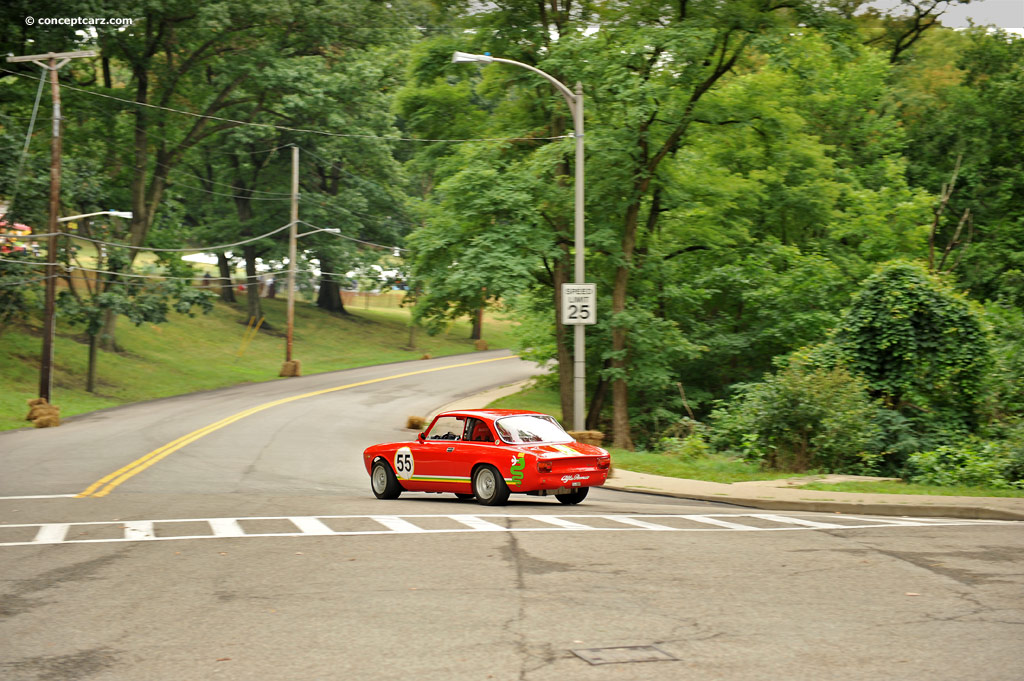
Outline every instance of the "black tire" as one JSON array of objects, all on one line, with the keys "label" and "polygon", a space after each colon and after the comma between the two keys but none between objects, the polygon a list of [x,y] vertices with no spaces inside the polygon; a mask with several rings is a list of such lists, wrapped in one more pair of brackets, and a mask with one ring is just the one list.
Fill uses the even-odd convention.
[{"label": "black tire", "polygon": [[496,468],[490,465],[483,465],[474,470],[472,480],[472,486],[475,497],[480,505],[493,506],[504,505],[509,498],[510,490],[501,475]]},{"label": "black tire", "polygon": [[388,463],[383,459],[377,459],[373,464],[371,470],[371,490],[378,499],[397,499],[402,492],[402,488]]},{"label": "black tire", "polygon": [[584,500],[587,496],[589,491],[589,487],[582,487],[565,494],[555,494],[556,498],[561,504],[572,505],[578,504]]},{"label": "black tire", "polygon": [[455,493],[455,495],[459,500],[466,501],[474,499],[474,495],[469,493]]}]

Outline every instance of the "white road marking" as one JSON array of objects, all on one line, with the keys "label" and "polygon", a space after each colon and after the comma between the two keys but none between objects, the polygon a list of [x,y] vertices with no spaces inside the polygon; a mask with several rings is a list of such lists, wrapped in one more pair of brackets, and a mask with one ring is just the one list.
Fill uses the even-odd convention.
[{"label": "white road marking", "polygon": [[751,518],[754,517],[775,522],[784,523],[792,523],[805,526],[810,528],[821,529],[841,529],[847,526],[831,523],[826,523],[797,518],[784,517],[773,514],[749,514]]},{"label": "white road marking", "polygon": [[[104,543],[223,538],[345,536],[495,532],[629,532],[646,531],[669,532],[747,532],[845,530],[875,528],[998,525],[1021,526],[1020,522],[992,520],[881,518],[857,516],[841,516],[848,524],[816,521],[797,516],[774,514],[747,513],[743,514],[666,515],[568,514],[405,515],[287,516],[233,518],[165,519],[120,521],[95,521],[75,523],[0,524],[0,547],[64,544]],[[285,532],[247,532],[240,521],[276,521],[289,520],[297,531]],[[175,536],[174,529],[184,523],[206,525],[209,532]],[[336,520],[338,526],[354,526],[344,521],[356,521],[357,526],[366,526],[366,520],[375,522],[379,528],[355,530],[335,530],[324,520]],[[451,521],[458,526],[432,529],[418,525],[417,521],[440,518]],[[495,521],[525,520],[540,521],[544,526],[525,526],[521,523],[504,526]],[[106,538],[82,538],[103,534],[101,525],[110,528]],[[586,524],[592,518],[596,524]]]},{"label": "white road marking", "polygon": [[40,526],[32,543],[60,543],[64,541],[68,530],[70,526],[69,524],[45,524]]},{"label": "white road marking", "polygon": [[617,522],[624,523],[645,529],[656,531],[672,531],[675,529],[668,526],[655,524],[632,517],[624,516],[605,516],[605,518],[613,520]]},{"label": "white road marking", "polygon": [[749,530],[758,529],[748,525],[744,525],[719,519],[711,516],[689,515],[679,517],[696,522],[712,525],[728,529],[739,530]]},{"label": "white road marking", "polygon": [[127,540],[150,540],[155,538],[154,525],[154,521],[130,521],[124,523],[124,538]]},{"label": "white road marking", "polygon": [[529,518],[542,522],[548,523],[562,529],[583,530],[592,530],[597,528],[581,524],[558,516],[533,515]]},{"label": "white road marking", "polygon": [[508,528],[483,519],[476,516],[466,515],[458,515],[449,517],[469,527],[474,530],[481,531],[508,531]]},{"label": "white road marking", "polygon": [[397,516],[368,516],[372,519],[380,523],[389,529],[397,533],[413,533],[426,532],[428,531],[412,523]]},{"label": "white road marking", "polygon": [[331,535],[336,533],[333,530],[316,517],[290,517],[289,520],[299,528],[303,534],[312,535]]},{"label": "white road marking", "polygon": [[219,518],[217,519],[209,519],[207,520],[214,535],[218,537],[236,537],[247,536],[237,519],[229,518]]},{"label": "white road marking", "polygon": [[39,495],[17,496],[10,496],[0,497],[0,501],[11,500],[49,499],[54,498],[73,498],[77,497],[77,494],[60,494],[56,495]]}]

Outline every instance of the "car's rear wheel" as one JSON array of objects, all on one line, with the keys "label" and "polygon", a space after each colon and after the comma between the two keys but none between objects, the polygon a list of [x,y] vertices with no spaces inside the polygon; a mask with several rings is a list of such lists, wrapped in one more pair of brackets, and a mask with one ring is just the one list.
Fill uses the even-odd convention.
[{"label": "car's rear wheel", "polygon": [[466,501],[474,498],[474,494],[464,493],[455,493],[455,496],[460,500]]},{"label": "car's rear wheel", "polygon": [[589,487],[583,487],[564,494],[555,494],[556,498],[560,503],[568,505],[574,505],[583,501],[587,496],[589,491]]},{"label": "car's rear wheel", "polygon": [[510,494],[510,490],[497,469],[489,465],[483,465],[474,470],[472,481],[474,495],[480,504],[489,506],[502,505],[506,503]]},{"label": "car's rear wheel", "polygon": [[402,489],[392,470],[386,461],[382,459],[378,459],[373,464],[371,471],[371,488],[375,496],[379,499],[396,499],[400,496]]}]

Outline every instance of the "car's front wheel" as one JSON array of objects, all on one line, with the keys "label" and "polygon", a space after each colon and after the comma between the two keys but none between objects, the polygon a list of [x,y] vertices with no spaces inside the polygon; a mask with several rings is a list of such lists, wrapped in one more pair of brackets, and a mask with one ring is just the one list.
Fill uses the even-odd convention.
[{"label": "car's front wheel", "polygon": [[506,503],[510,494],[510,490],[497,469],[489,465],[484,465],[477,468],[473,473],[472,484],[474,495],[480,504],[491,506],[502,505]]},{"label": "car's front wheel", "polygon": [[556,498],[560,503],[568,505],[574,505],[583,501],[587,496],[589,491],[589,487],[583,487],[564,494],[555,494]]},{"label": "car's front wheel", "polygon": [[377,459],[373,464],[371,471],[371,488],[375,496],[379,499],[396,499],[400,496],[402,489],[392,470],[386,461],[382,459]]}]

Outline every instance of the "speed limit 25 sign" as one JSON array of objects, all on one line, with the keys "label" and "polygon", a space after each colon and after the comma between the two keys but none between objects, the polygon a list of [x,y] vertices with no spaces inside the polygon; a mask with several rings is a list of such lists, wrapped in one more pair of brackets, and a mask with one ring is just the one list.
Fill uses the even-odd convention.
[{"label": "speed limit 25 sign", "polygon": [[566,325],[573,325],[592,324],[596,323],[596,284],[562,284],[562,322]]}]

